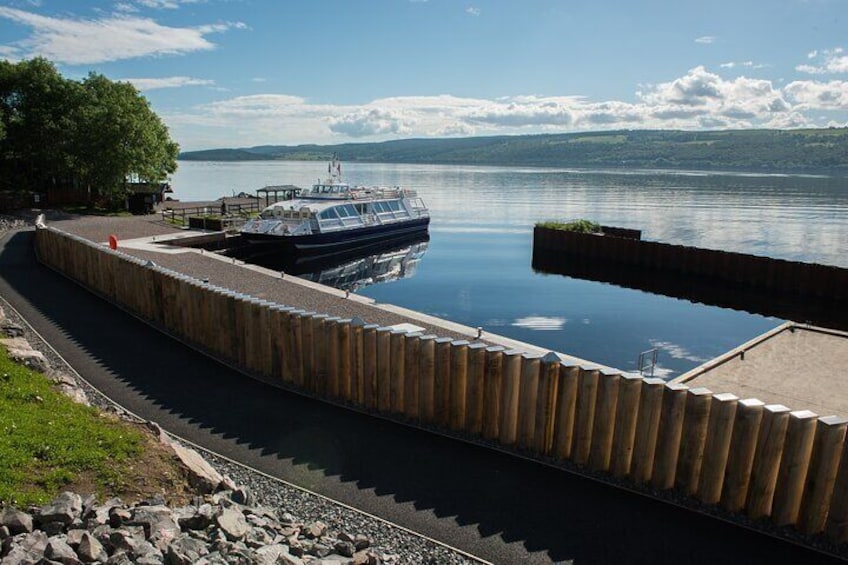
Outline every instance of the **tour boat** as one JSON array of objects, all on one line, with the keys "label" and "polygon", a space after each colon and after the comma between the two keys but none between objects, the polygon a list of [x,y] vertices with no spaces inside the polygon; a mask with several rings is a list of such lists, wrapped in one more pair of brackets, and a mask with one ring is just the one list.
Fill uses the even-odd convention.
[{"label": "tour boat", "polygon": [[397,187],[376,187],[354,186],[342,181],[340,161],[334,159],[328,166],[329,177],[323,182],[319,180],[309,191],[302,192],[294,199],[277,202],[266,207],[257,218],[248,220],[240,229],[241,237],[251,244],[271,244],[301,251],[351,248],[375,243],[383,240],[427,231],[430,219],[428,209],[415,191]]}]

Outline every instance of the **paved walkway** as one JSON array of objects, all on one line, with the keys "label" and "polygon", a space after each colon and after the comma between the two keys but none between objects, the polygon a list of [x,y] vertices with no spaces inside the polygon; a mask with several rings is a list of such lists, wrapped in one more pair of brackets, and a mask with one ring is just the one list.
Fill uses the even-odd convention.
[{"label": "paved walkway", "polygon": [[768,404],[781,404],[795,410],[810,410],[822,416],[835,415],[848,417],[848,387],[845,382],[848,366],[848,333],[794,323],[787,323],[674,380],[692,386],[705,387],[717,392],[731,392],[742,398],[756,398]]}]

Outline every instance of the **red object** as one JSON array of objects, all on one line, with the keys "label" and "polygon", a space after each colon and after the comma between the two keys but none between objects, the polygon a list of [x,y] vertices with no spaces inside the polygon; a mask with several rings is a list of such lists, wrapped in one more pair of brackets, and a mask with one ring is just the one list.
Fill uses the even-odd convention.
[{"label": "red object", "polygon": [[109,235],[108,240],[110,249],[115,250],[117,249],[118,243],[117,237],[114,235]]}]

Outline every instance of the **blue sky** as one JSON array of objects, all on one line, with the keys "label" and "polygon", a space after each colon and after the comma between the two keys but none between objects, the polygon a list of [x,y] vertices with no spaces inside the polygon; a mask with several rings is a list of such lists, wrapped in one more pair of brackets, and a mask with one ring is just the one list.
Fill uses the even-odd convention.
[{"label": "blue sky", "polygon": [[444,137],[654,128],[699,129],[848,126],[848,0],[622,1],[588,0],[177,0],[0,0],[0,57],[15,61],[41,55],[53,61],[66,77],[78,79],[92,71],[137,85],[184,150],[275,144],[362,142],[415,137]]}]

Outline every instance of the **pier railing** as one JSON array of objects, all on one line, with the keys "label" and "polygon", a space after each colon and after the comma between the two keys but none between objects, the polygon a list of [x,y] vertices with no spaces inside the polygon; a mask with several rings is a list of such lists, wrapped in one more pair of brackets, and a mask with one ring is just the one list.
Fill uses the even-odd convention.
[{"label": "pier railing", "polygon": [[481,343],[413,333],[270,302],[215,286],[49,227],[36,233],[36,249],[40,261],[174,336],[261,379],[338,404],[489,444],[576,470],[613,477],[647,493],[672,490],[715,509],[792,526],[807,534],[822,534],[838,542],[848,541],[848,458],[846,442],[848,419],[809,412],[650,378],[569,364],[553,353],[542,356]]}]

